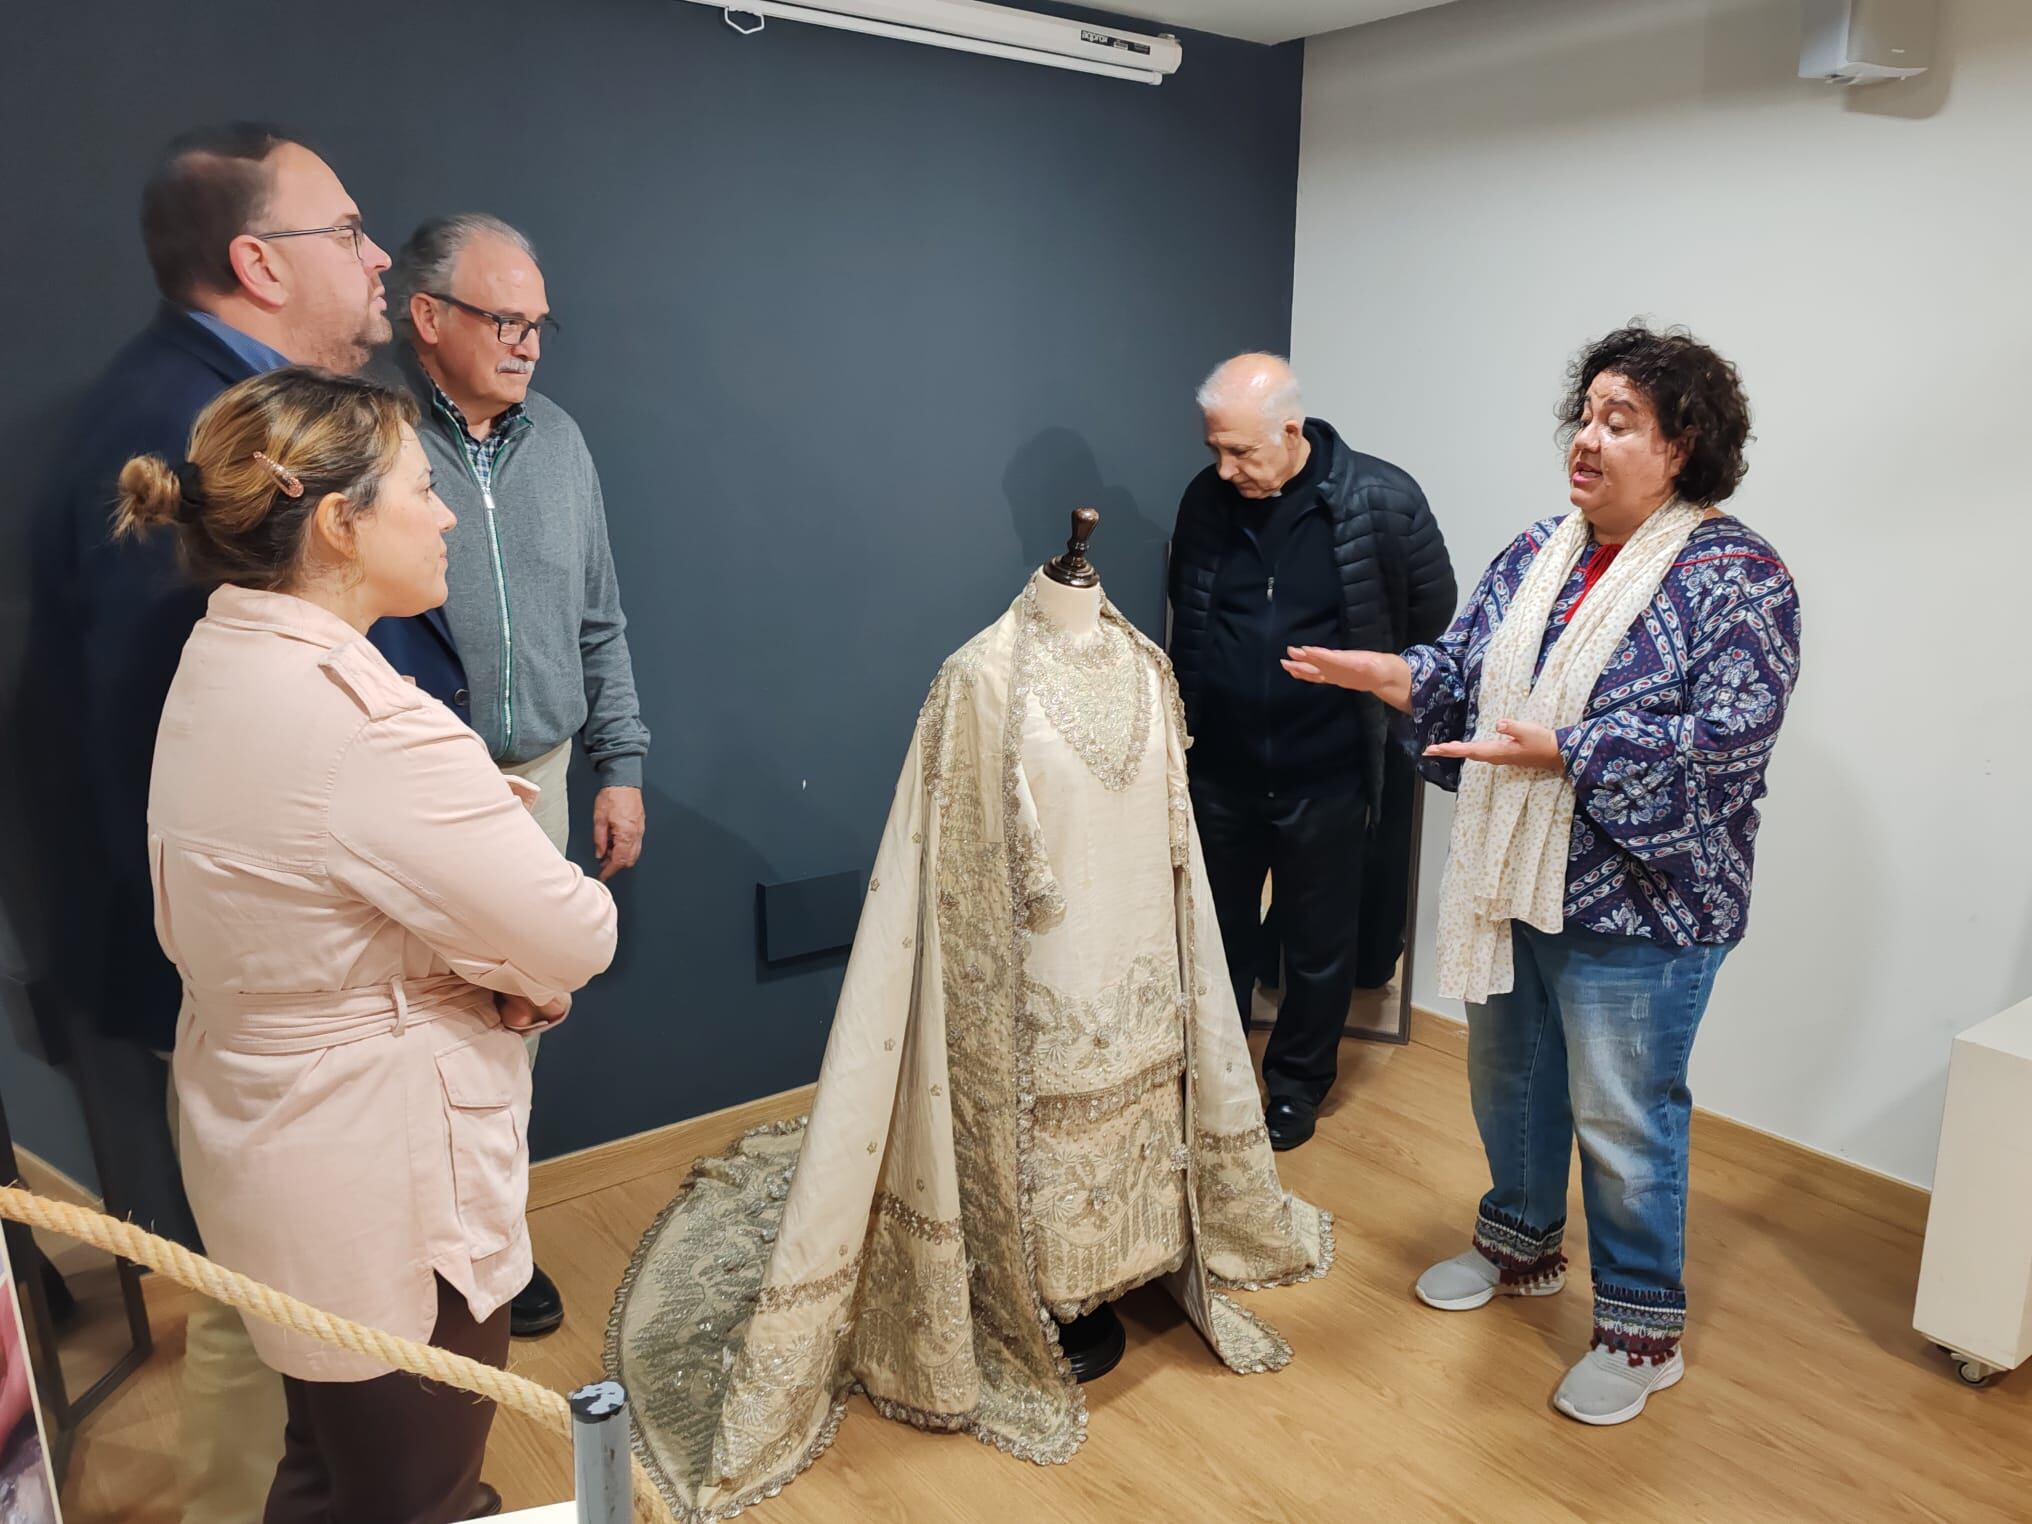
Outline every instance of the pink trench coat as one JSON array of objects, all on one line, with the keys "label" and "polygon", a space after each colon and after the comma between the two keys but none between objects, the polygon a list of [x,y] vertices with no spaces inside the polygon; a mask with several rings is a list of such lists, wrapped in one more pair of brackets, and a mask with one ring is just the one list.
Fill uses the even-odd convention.
[{"label": "pink trench coat", "polygon": [[[431,1336],[440,1274],[484,1320],[524,1286],[532,1264],[525,1226],[530,1072],[522,1038],[500,1027],[490,990],[546,1001],[580,987],[610,963],[617,917],[610,893],[560,856],[525,809],[529,786],[503,779],[475,734],[397,673],[365,638],[328,611],[290,596],[222,587],[187,643],[162,716],[151,783],[149,833],[158,935],[185,986],[174,1059],[184,1181],[209,1252],[223,1263],[319,1307],[418,1341]],[[284,1374],[322,1382],[370,1379],[386,1368],[249,1318],[261,1357]]]}]

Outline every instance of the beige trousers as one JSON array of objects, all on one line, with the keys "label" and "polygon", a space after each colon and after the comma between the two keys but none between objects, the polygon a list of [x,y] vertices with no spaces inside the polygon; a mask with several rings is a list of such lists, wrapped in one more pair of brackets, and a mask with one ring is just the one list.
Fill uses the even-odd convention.
[{"label": "beige trousers", "polygon": [[[239,1312],[200,1296],[193,1299],[187,1320],[182,1371],[181,1416],[176,1469],[184,1524],[247,1524],[261,1518],[283,1453],[286,1409],[282,1377],[259,1358]],[[168,1118],[172,1144],[179,1148],[179,1103],[172,1070],[168,1088]]]},{"label": "beige trousers", "polygon": [[567,781],[572,749],[569,739],[542,756],[525,763],[502,765],[501,772],[522,778],[538,786],[542,792],[533,812],[538,823],[561,854],[566,852],[569,838],[570,816],[567,795]]},{"label": "beige trousers", "polygon": [[[572,751],[571,742],[567,740],[549,752],[529,762],[502,766],[501,772],[533,782],[541,791],[533,812],[534,818],[561,855],[567,852],[570,826],[567,780]],[[540,1033],[526,1038],[530,1062],[534,1064],[540,1044]]]}]

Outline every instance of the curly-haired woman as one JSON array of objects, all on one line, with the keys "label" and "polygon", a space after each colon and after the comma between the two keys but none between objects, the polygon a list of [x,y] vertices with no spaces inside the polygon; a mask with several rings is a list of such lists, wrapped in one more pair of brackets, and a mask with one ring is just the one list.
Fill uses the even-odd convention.
[{"label": "curly-haired woman", "polygon": [[1478,1308],[1500,1295],[1550,1295],[1563,1287],[1568,1161],[1578,1135],[1595,1305],[1593,1344],[1557,1390],[1558,1410],[1599,1426],[1636,1418],[1650,1395],[1681,1380],[1689,1126],[1688,1056],[1719,967],[1745,931],[1764,777],[1799,666],[1799,610],[1791,574],[1770,543],[1719,508],[1742,479],[1750,413],[1733,366],[1683,332],[1631,327],[1602,338],[1575,361],[1563,410],[1572,514],[1532,526],[1495,561],[1445,637],[1399,655],[1302,648],[1284,663],[1294,677],[1374,693],[1404,715],[1429,777],[1459,794],[1440,913],[1440,990],[1468,1002],[1472,1102],[1492,1174],[1469,1252],[1433,1266],[1417,1282],[1420,1299],[1445,1311]]}]

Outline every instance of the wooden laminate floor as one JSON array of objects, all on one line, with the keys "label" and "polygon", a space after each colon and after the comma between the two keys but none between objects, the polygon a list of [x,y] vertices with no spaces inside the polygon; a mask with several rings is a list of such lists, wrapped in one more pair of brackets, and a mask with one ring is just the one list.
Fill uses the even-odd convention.
[{"label": "wooden laminate floor", "polygon": [[[883,1420],[855,1398],[833,1450],[756,1516],[780,1524],[870,1520],[950,1521],[1513,1520],[1609,1521],[2032,1520],[2032,1369],[1986,1390],[1967,1390],[1908,1324],[1924,1219],[1921,1196],[1705,1117],[1696,1125],[1687,1380],[1631,1426],[1593,1431],[1556,1416],[1549,1395],[1589,1334],[1584,1242],[1571,1243],[1575,1273],[1564,1295],[1445,1315],[1415,1304],[1409,1286],[1425,1264],[1463,1248],[1474,1202],[1485,1183],[1458,1046],[1428,1021],[1425,1040],[1404,1048],[1346,1045],[1342,1083],[1313,1143],[1280,1158],[1287,1185],[1336,1213],[1340,1260],[1327,1280],[1247,1298],[1289,1337],[1297,1358],[1282,1374],[1229,1375],[1160,1291],[1139,1292],[1122,1303],[1131,1343],[1121,1367],[1090,1389],[1090,1439],[1070,1466],[1034,1468],[962,1436],[934,1436]],[[595,1376],[611,1296],[639,1234],[678,1185],[683,1169],[665,1156],[652,1174],[601,1186],[593,1160],[550,1178],[532,1215],[539,1259],[562,1286],[571,1315],[558,1335],[514,1350],[517,1372],[563,1390]],[[168,1461],[183,1294],[160,1284],[151,1290],[162,1345],[153,1363],[86,1427],[64,1491],[68,1524],[172,1524],[178,1515]],[[569,1460],[560,1447],[512,1416],[497,1423],[488,1474],[515,1508],[567,1497]],[[693,1148],[718,1148],[750,1117],[702,1122]]]}]

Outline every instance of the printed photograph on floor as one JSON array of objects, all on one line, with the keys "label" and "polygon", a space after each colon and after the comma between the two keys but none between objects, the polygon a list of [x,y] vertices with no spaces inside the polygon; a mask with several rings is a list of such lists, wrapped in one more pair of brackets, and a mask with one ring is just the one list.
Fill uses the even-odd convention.
[{"label": "printed photograph on floor", "polygon": [[24,1316],[4,1241],[0,1239],[0,1524],[60,1524],[57,1490],[41,1426],[34,1380],[27,1349]]}]

